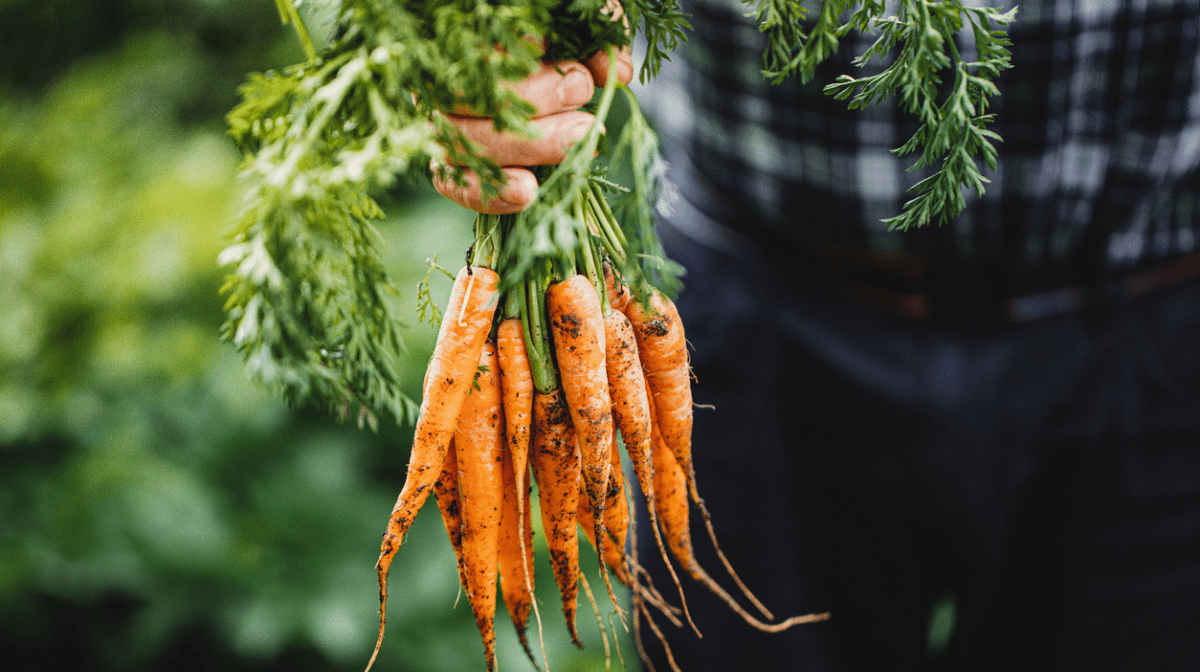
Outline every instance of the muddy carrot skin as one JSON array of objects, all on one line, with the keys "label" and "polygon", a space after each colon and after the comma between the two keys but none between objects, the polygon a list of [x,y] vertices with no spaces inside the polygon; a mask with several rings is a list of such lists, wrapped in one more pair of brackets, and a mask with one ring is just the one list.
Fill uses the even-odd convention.
[{"label": "muddy carrot skin", "polygon": [[483,640],[488,672],[495,667],[494,651],[495,644],[494,621],[504,480],[503,455],[505,443],[498,361],[494,343],[486,343],[478,361],[477,388],[472,389],[462,411],[455,434],[463,531],[462,542],[466,593]]},{"label": "muddy carrot skin", "polygon": [[613,310],[624,313],[632,297],[629,287],[616,278],[611,269],[606,266],[604,272],[607,296],[609,303]]},{"label": "muddy carrot skin", "polygon": [[527,483],[518,489],[509,450],[503,452],[503,499],[501,512],[499,550],[499,571],[501,588],[507,610],[517,632],[520,643],[531,660],[535,660],[526,638],[526,629],[533,602],[533,564],[532,533],[530,522],[521,518],[529,516],[529,507],[519,505],[530,496]]},{"label": "muddy carrot skin", "polygon": [[683,470],[693,497],[698,500],[699,496],[695,489],[695,476],[691,456],[691,435],[693,423],[693,405],[688,357],[683,325],[671,300],[656,291],[651,296],[648,309],[634,300],[628,304],[626,313],[634,328],[640,357],[656,411],[656,423],[665,443],[670,449]]},{"label": "muddy carrot skin", "polygon": [[[630,513],[624,476],[621,465],[618,443],[614,435],[611,445],[611,463],[612,467],[609,488],[606,498],[606,508],[604,512],[605,525],[609,538],[605,545],[605,556],[609,561],[609,566],[624,567],[625,549],[630,523]],[[626,586],[630,583],[626,580]]]},{"label": "muddy carrot skin", "polygon": [[[690,624],[691,618],[680,582],[671,563],[660,532],[655,494],[652,454],[654,443],[652,431],[655,413],[647,381],[643,371],[633,326],[625,315],[614,309],[605,318],[606,340],[606,366],[614,417],[645,501],[656,544],[680,596],[680,602]],[[614,462],[614,471],[621,468]]]},{"label": "muddy carrot skin", "polygon": [[[503,319],[498,326],[496,338],[500,365],[501,386],[506,427],[507,450],[512,466],[510,471],[515,477],[514,492],[528,493],[529,451],[532,431],[534,383],[521,320],[517,318]],[[529,498],[527,494],[516,499],[518,510],[518,532],[523,536],[530,531],[524,520],[530,515],[524,502]]]},{"label": "muddy carrot skin", "polygon": [[569,633],[577,646],[582,647],[575,624],[577,606],[579,565],[576,526],[581,461],[569,412],[561,389],[548,393],[534,393],[534,439],[532,453],[533,468],[538,485],[539,501],[550,559],[562,600],[563,611]]},{"label": "muddy carrot skin", "polygon": [[[651,458],[652,442],[651,427],[653,423],[647,385],[639,356],[637,343],[633,328],[626,315],[614,309],[605,318],[606,369],[614,418],[623,439],[635,472],[645,496],[653,497],[652,477],[653,469]],[[654,506],[648,502],[651,514],[654,515]]]},{"label": "muddy carrot skin", "polygon": [[455,445],[452,439],[448,448],[442,471],[434,486],[434,494],[456,558],[460,582],[465,587],[465,582],[462,545],[462,525],[458,481],[458,470]]},{"label": "muddy carrot skin", "polygon": [[[619,581],[627,586],[632,586],[632,580],[625,561],[626,557],[623,551],[618,549],[611,536],[606,535],[603,550],[597,552],[601,554],[606,565]],[[595,527],[594,516],[585,494],[579,498],[577,514],[577,521],[587,540],[595,550],[597,545],[595,540],[594,531]]]},{"label": "muddy carrot skin", "polygon": [[380,594],[380,630],[375,649],[367,666],[369,671],[381,647],[386,621],[387,578],[391,563],[410,525],[427,498],[440,474],[447,449],[477,366],[480,353],[488,334],[496,306],[497,273],[489,269],[476,266],[463,268],[456,277],[425,379],[421,408],[416,424],[411,454],[405,481],[389,519],[381,545],[381,552],[376,565]]},{"label": "muddy carrot skin", "polygon": [[594,511],[603,512],[611,467],[609,453],[614,429],[605,360],[605,343],[604,324],[599,298],[594,287],[585,275],[575,275],[549,287],[546,296],[554,347],[560,374],[560,380],[570,413],[581,455],[584,480],[590,505]]},{"label": "muddy carrot skin", "polygon": [[509,449],[518,481],[518,488],[524,485],[524,475],[528,468],[528,451],[530,442],[534,385],[520,319],[506,319],[501,321],[497,329],[497,340],[506,423],[506,432]]},{"label": "muddy carrot skin", "polygon": [[619,449],[614,437],[613,446],[613,470],[607,497],[607,504],[604,512],[607,534],[604,539],[602,549],[596,544],[594,515],[586,496],[580,496],[577,513],[578,521],[588,540],[621,582],[628,586],[632,585],[625,550],[630,520],[623,475],[620,465]]}]

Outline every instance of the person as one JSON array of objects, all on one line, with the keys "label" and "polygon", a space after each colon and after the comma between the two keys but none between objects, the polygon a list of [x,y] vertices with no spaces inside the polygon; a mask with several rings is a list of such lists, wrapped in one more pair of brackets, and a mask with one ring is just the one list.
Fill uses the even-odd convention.
[{"label": "person", "polygon": [[[695,32],[646,100],[658,100],[674,199],[664,211],[659,233],[669,254],[689,271],[677,303],[688,331],[696,380],[694,450],[699,486],[730,562],[777,617],[829,610],[830,620],[768,635],[752,629],[693,583],[688,603],[703,638],[667,627],[672,653],[683,672],[714,670],[804,671],[985,670],[1200,671],[1200,258],[1197,254],[1200,181],[1200,4],[1193,1],[1023,2],[1010,32],[1013,67],[1000,77],[993,129],[1005,139],[988,187],[950,224],[892,231],[880,221],[899,212],[916,175],[892,151],[915,129],[912,119],[892,104],[853,111],[820,91],[871,38],[851,36],[811,84],[768,85],[759,74],[762,41],[738,0],[694,0],[687,6]],[[481,204],[477,191],[441,184],[444,193],[469,207],[521,208],[533,194],[519,167],[554,158],[592,85],[575,75],[597,69],[574,63],[560,74],[545,68],[523,86],[545,115],[540,148],[499,136],[485,139],[515,174],[505,203]],[[700,561],[717,578],[721,568],[696,529]],[[671,669],[652,640],[647,643],[657,670]],[[659,569],[654,579],[665,595],[670,581]]]}]

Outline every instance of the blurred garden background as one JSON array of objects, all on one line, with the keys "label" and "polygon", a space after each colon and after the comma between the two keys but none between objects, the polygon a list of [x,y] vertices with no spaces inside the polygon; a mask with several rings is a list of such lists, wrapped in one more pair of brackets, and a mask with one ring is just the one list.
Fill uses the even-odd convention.
[{"label": "blurred garden background", "polygon": [[[291,408],[246,380],[236,353],[219,339],[222,271],[215,263],[239,197],[235,176],[240,157],[225,133],[223,116],[237,101],[236,87],[249,72],[280,68],[303,57],[271,0],[0,0],[0,279],[0,657],[83,670],[360,670],[375,641],[378,608],[374,568],[380,536],[403,478],[411,428],[382,427],[377,434],[338,424],[323,413]],[[431,499],[392,569],[391,619],[377,670],[483,670],[482,648],[466,599],[459,600],[453,556]],[[472,217],[419,185],[403,185],[381,199],[390,216],[381,228],[400,302],[416,306],[416,286],[436,253],[452,267],[465,251]],[[570,647],[552,583],[543,579],[539,591],[551,670],[603,670],[605,653],[589,607],[581,605],[579,621],[588,649]],[[434,333],[411,317],[404,373],[415,399]],[[530,669],[502,612],[498,619],[501,670]],[[637,656],[626,639],[620,652],[631,670]],[[323,20],[304,7],[319,35]],[[537,574],[550,577],[543,550]],[[448,294],[448,279],[434,289]]]}]

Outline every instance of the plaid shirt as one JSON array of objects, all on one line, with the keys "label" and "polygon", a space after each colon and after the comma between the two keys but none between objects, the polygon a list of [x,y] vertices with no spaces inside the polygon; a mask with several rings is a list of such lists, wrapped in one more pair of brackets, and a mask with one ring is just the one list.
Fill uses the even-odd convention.
[{"label": "plaid shirt", "polygon": [[891,154],[915,129],[914,119],[890,104],[854,111],[820,91],[823,84],[855,70],[849,61],[874,39],[851,35],[808,86],[795,81],[771,87],[760,74],[763,39],[744,15],[749,8],[737,0],[692,0],[688,7],[695,33],[642,98],[663,131],[672,178],[687,203],[720,223],[763,240],[824,243],[885,251],[951,255],[966,260],[1117,272],[1142,267],[1195,251],[1200,201],[1200,83],[1197,79],[1200,32],[1200,0],[1026,0],[1009,28],[1013,66],[998,82],[1002,95],[991,101],[998,120],[990,127],[1002,136],[998,170],[983,173],[991,180],[984,196],[968,195],[968,208],[950,225],[890,233],[880,219],[900,213],[908,188],[923,176],[904,172],[916,157]]}]

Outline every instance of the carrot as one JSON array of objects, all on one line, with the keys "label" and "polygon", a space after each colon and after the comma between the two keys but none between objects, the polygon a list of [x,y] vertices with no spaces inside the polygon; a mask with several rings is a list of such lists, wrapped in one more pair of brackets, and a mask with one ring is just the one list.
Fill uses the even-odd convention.
[{"label": "carrot", "polygon": [[391,563],[410,525],[429,494],[438,477],[453,433],[493,318],[498,275],[489,268],[463,267],[456,277],[425,379],[422,402],[414,433],[413,444],[405,481],[389,519],[381,545],[381,552],[376,564],[380,595],[380,627],[377,642],[366,669],[372,666],[381,646],[386,622],[387,578]]},{"label": "carrot", "polygon": [[[604,512],[604,523],[612,544],[606,543],[606,557],[610,557],[608,549],[612,548],[612,558],[615,562],[609,562],[610,566],[623,567],[625,555],[625,549],[630,523],[630,513],[617,439],[614,433],[611,443],[611,473],[609,489],[606,498],[606,508]],[[630,581],[624,581],[628,585]]]},{"label": "carrot", "polygon": [[441,474],[433,486],[436,501],[456,557],[460,583],[465,588],[466,584],[464,570],[462,544],[462,524],[459,494],[457,456],[453,438],[448,447]]},{"label": "carrot", "polygon": [[[627,534],[629,520],[627,507],[624,507],[624,516],[612,513],[616,506],[615,500],[624,495],[623,487],[615,488],[611,486],[609,491],[613,493],[605,510],[606,528],[610,534],[605,536],[602,549],[596,542],[594,513],[586,496],[580,496],[577,511],[577,519],[587,539],[622,583],[632,587],[632,577],[628,569],[627,557],[624,552],[624,540]],[[620,528],[619,539],[615,529],[611,524],[614,520],[619,525],[622,518],[624,525]],[[580,491],[585,487],[580,479]]]},{"label": "carrot", "polygon": [[[532,413],[534,386],[530,361],[527,351],[522,320],[518,317],[509,317],[500,322],[497,329],[497,343],[500,367],[502,398],[506,425],[507,454],[512,466],[507,470],[514,476],[513,492],[521,494],[515,500],[517,508],[515,520],[517,538],[525,538],[531,531],[526,520],[530,515],[525,501],[529,499],[529,485],[528,481],[529,463],[528,455],[531,438]],[[519,300],[514,300],[515,292],[508,297],[515,313],[519,313]],[[524,560],[532,567],[531,547]],[[525,553],[525,548],[521,545],[520,550]],[[527,589],[532,593],[532,584]],[[528,576],[532,578],[532,568]]]},{"label": "carrot", "polygon": [[[626,445],[626,449],[643,493],[656,543],[679,593],[684,614],[692,628],[696,630],[689,613],[681,584],[667,555],[659,529],[653,484],[654,472],[651,455],[653,447],[652,430],[654,412],[639,356],[635,333],[628,317],[614,309],[605,318],[606,368],[614,417]],[[619,464],[615,463],[615,470],[619,470]]]},{"label": "carrot", "polygon": [[629,511],[623,476],[621,470],[618,446],[614,435],[612,446],[612,473],[604,513],[607,533],[602,548],[596,544],[594,513],[586,497],[580,497],[577,517],[589,541],[617,576],[620,581],[628,586],[632,586],[632,577],[629,571],[629,561],[625,553],[625,545],[630,523]]},{"label": "carrot", "polygon": [[462,540],[465,587],[484,645],[488,672],[495,667],[495,644],[494,621],[503,493],[504,420],[502,416],[498,358],[494,343],[487,342],[479,358],[479,370],[476,377],[477,387],[472,390],[463,408],[455,434],[455,444],[458,455],[459,481],[463,534]]},{"label": "carrot", "polygon": [[[559,368],[561,384],[575,429],[582,460],[582,471],[590,506],[596,514],[594,535],[598,540],[604,536],[603,513],[611,468],[609,454],[613,431],[613,422],[605,363],[605,335],[599,295],[586,275],[575,275],[549,286],[546,294],[546,302],[551,326],[552,340]],[[601,562],[602,574],[608,584],[606,566]],[[617,603],[609,584],[610,597]]]},{"label": "carrot", "polygon": [[551,562],[562,600],[562,606],[568,630],[575,644],[582,649],[575,622],[577,604],[579,564],[576,528],[576,513],[579,494],[578,482],[581,468],[580,457],[569,412],[561,388],[549,393],[535,392],[534,399],[533,469],[538,485],[538,494],[546,540]]},{"label": "carrot", "polygon": [[532,533],[530,522],[522,519],[529,515],[529,507],[521,505],[530,494],[527,482],[523,488],[518,488],[518,476],[514,472],[510,452],[506,449],[503,453],[503,495],[500,525],[499,554],[499,569],[501,588],[505,603],[521,644],[536,669],[536,661],[529,647],[526,635],[526,629],[533,602],[532,578],[533,574]]},{"label": "carrot", "polygon": [[664,441],[683,470],[690,495],[700,511],[710,538],[720,561],[746,598],[768,619],[774,619],[773,615],[745,585],[721,549],[708,512],[697,490],[694,466],[691,455],[692,407],[690,376],[683,325],[672,301],[655,290],[650,297],[650,312],[637,302],[630,302],[626,307],[638,341],[639,350],[656,411],[655,418]]},{"label": "carrot", "polygon": [[497,339],[508,446],[517,480],[516,485],[518,491],[523,487],[528,466],[528,452],[530,440],[534,386],[520,318],[510,318],[501,321],[497,329]]},{"label": "carrot", "polygon": [[606,262],[604,269],[604,276],[606,287],[607,296],[610,306],[615,310],[624,313],[632,297],[629,286],[617,279]]},{"label": "carrot", "polygon": [[655,419],[665,443],[684,471],[688,486],[694,499],[699,499],[695,486],[694,467],[691,460],[692,402],[690,375],[684,330],[679,315],[670,299],[655,290],[651,295],[648,308],[635,300],[627,305],[626,313],[634,329],[639,353],[656,411]]}]

